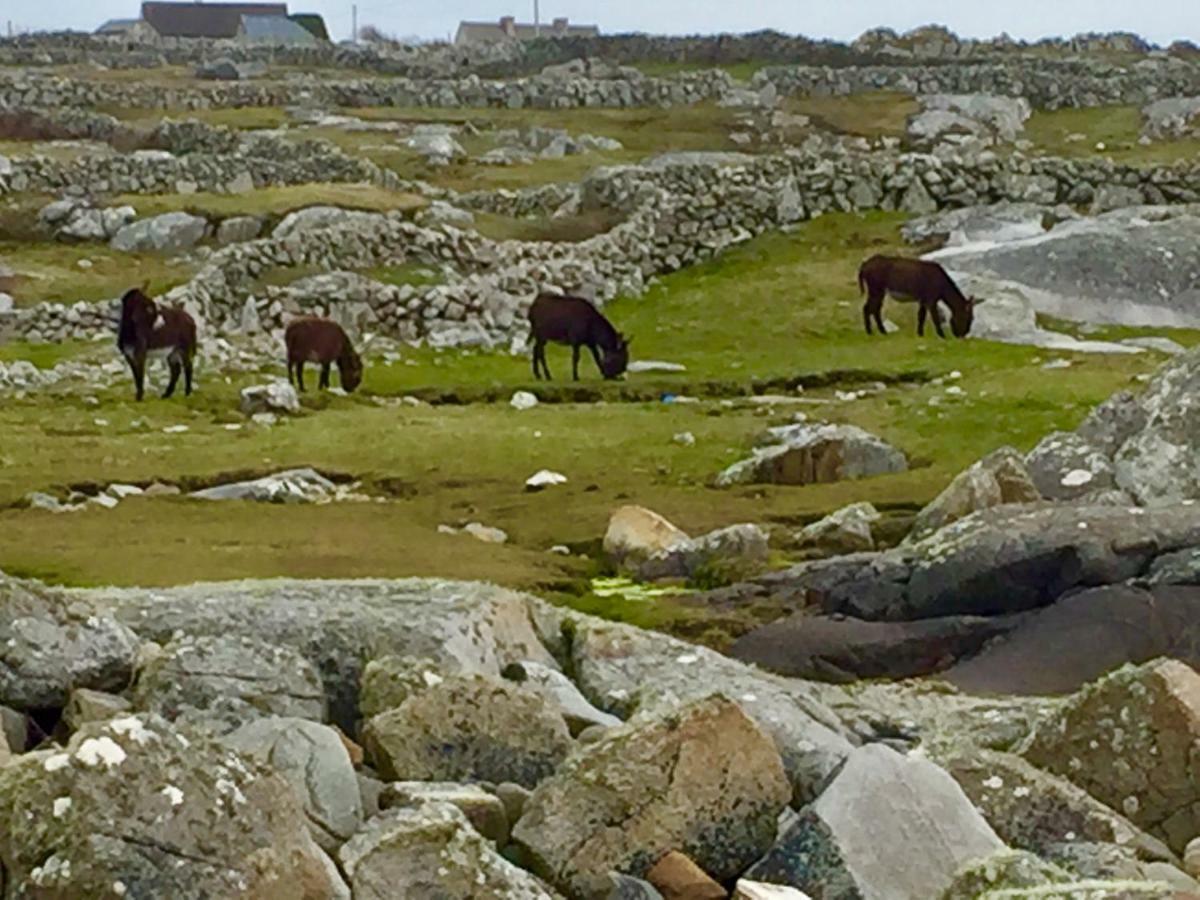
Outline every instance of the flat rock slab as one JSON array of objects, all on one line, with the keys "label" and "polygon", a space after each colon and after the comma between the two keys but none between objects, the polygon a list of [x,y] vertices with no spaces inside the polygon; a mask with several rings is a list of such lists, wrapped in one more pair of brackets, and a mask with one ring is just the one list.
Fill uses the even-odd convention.
[{"label": "flat rock slab", "polygon": [[1024,621],[1023,614],[989,617],[958,616],[907,622],[871,622],[848,617],[815,616],[797,613],[752,631],[735,642],[729,652],[732,657],[757,665],[782,675],[823,680],[850,681],[861,678],[903,678],[921,676],[944,669],[961,658],[979,650],[988,640],[1011,631]]},{"label": "flat rock slab", "polygon": [[1147,590],[1124,586],[1111,586],[1075,593],[1021,619],[1012,629],[975,655],[943,672],[941,677],[972,694],[1067,694],[1125,663],[1142,663],[1161,656],[1178,659],[1193,665],[1200,665],[1200,587],[1159,587]]}]

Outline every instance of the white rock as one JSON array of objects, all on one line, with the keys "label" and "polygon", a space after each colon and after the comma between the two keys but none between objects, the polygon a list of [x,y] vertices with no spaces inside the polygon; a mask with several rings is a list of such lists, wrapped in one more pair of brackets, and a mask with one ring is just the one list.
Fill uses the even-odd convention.
[{"label": "white rock", "polygon": [[511,397],[510,404],[514,409],[522,411],[534,408],[538,405],[539,401],[536,395],[527,391],[517,391]]},{"label": "white rock", "polygon": [[539,491],[551,486],[555,486],[565,484],[568,480],[565,475],[549,470],[543,469],[531,476],[526,480],[525,485],[527,491]]}]

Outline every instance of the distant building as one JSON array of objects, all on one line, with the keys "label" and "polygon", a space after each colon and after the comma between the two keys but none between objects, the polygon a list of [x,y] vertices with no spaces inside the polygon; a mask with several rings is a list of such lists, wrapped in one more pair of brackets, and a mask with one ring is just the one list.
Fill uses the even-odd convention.
[{"label": "distant building", "polygon": [[111,19],[102,24],[95,32],[98,35],[114,37],[124,37],[134,39],[143,39],[152,38],[155,34],[152,28],[142,19],[134,19],[125,18],[121,19]]},{"label": "distant building", "polygon": [[292,19],[282,16],[242,15],[236,38],[242,42],[257,44],[314,45],[318,39],[307,29]]},{"label": "distant building", "polygon": [[486,43],[498,43],[508,41],[526,41],[541,37],[551,38],[562,37],[594,37],[600,34],[599,27],[594,25],[572,25],[567,18],[556,18],[546,25],[540,25],[517,23],[513,16],[505,16],[497,22],[461,22],[455,37],[455,44]]}]

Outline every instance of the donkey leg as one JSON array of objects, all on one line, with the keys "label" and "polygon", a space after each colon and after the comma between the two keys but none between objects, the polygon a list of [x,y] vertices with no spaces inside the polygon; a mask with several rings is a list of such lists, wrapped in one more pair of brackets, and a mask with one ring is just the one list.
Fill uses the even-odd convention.
[{"label": "donkey leg", "polygon": [[167,387],[162,396],[165,399],[169,399],[173,394],[176,388],[178,380],[182,372],[182,363],[173,353],[168,359],[168,363],[170,370],[170,377]]},{"label": "donkey leg", "polygon": [[300,392],[306,392],[303,375],[304,361],[305,360],[301,359],[296,362],[296,375],[298,388]]},{"label": "donkey leg", "polygon": [[882,303],[875,308],[873,314],[874,320],[880,334],[886,336],[887,332],[881,314]]},{"label": "donkey leg", "polygon": [[573,381],[579,381],[579,371],[578,373],[581,346],[577,344],[572,344],[572,351]]},{"label": "donkey leg", "polygon": [[943,327],[943,318],[936,302],[931,305],[931,312],[936,330],[939,338],[943,339],[947,338]]},{"label": "donkey leg", "polygon": [[183,369],[185,380],[185,396],[191,396],[193,389],[193,366],[194,360],[191,353],[186,353],[183,359]]},{"label": "donkey leg", "polygon": [[287,366],[288,380],[290,385],[295,385],[294,371],[295,361],[289,357],[287,361]]},{"label": "donkey leg", "polygon": [[321,364],[319,384],[319,388],[325,390],[329,389],[330,385],[330,378],[331,364],[327,362]]},{"label": "donkey leg", "polygon": [[863,304],[862,312],[864,325],[867,334],[872,335],[871,312],[871,305],[869,301]]},{"label": "donkey leg", "polygon": [[918,335],[923,338],[928,310],[926,304],[922,302],[919,306],[918,319]]},{"label": "donkey leg", "polygon": [[136,397],[136,401],[142,401],[144,396],[145,358],[135,354],[126,357],[131,369],[135,385]]}]

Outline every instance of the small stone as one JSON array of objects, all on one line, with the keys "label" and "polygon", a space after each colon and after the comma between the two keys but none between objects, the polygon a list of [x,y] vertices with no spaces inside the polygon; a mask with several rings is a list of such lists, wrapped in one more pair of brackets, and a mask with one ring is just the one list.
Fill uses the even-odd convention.
[{"label": "small stone", "polygon": [[682,853],[673,850],[664,855],[647,873],[646,880],[659,890],[665,900],[724,900],[727,896],[726,891],[703,871],[695,862]]},{"label": "small stone", "polygon": [[536,407],[539,403],[537,396],[530,392],[524,391],[517,391],[511,397],[510,404],[513,408],[519,411],[527,410]]}]

